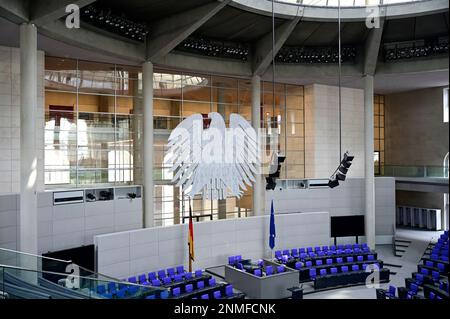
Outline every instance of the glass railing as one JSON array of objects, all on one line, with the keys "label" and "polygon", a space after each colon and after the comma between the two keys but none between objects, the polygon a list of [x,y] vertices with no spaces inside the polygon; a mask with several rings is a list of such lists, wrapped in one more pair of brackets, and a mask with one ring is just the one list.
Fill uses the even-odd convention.
[{"label": "glass railing", "polygon": [[[421,1],[425,0],[341,0],[340,3],[341,7],[362,7],[369,6],[384,5],[415,2]],[[282,2],[291,4],[295,4],[307,6],[332,7],[338,7],[338,0],[276,0],[276,2]],[[269,0],[267,1],[273,1]]]},{"label": "glass railing", "polygon": [[448,178],[449,171],[448,167],[440,166],[407,166],[389,165],[385,165],[383,171],[382,176],[402,177],[429,178]]},{"label": "glass railing", "polygon": [[[167,288],[153,287],[146,283],[138,284],[131,283],[100,274],[79,266],[69,261],[43,257],[0,248],[0,298],[22,298],[27,297],[32,298],[75,299],[124,299],[167,298],[169,294]],[[47,269],[57,269],[57,271],[51,271]]]}]

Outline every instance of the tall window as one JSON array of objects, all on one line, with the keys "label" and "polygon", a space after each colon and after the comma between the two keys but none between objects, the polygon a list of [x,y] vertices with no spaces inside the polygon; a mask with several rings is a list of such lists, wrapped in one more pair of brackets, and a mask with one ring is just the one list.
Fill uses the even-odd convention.
[{"label": "tall window", "polygon": [[374,153],[375,175],[381,175],[384,173],[385,157],[385,97],[382,95],[375,95],[374,98]]},{"label": "tall window", "polygon": [[134,182],[133,166],[140,166],[134,160],[134,129],[133,124],[135,119],[134,110],[141,100],[140,69],[116,65],[47,57],[46,61],[45,86],[45,184],[74,187],[89,185],[114,184],[129,184]]}]

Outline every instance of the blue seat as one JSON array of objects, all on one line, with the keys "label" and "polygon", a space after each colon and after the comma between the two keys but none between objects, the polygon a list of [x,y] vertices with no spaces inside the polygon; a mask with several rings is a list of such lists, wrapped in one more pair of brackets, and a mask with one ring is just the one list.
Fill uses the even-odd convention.
[{"label": "blue seat", "polygon": [[325,269],[321,269],[320,272],[320,276],[324,276],[327,275],[327,270]]},{"label": "blue seat", "polygon": [[280,250],[276,250],[278,251],[275,251],[275,256],[277,259],[281,259],[282,256],[282,252]]},{"label": "blue seat", "polygon": [[327,250],[328,252],[328,246],[322,246],[322,251],[326,252]]},{"label": "blue seat", "polygon": [[368,266],[369,265],[364,263],[362,266],[362,270],[366,270],[366,269]]},{"label": "blue seat", "polygon": [[181,290],[180,287],[175,287],[177,288],[173,288],[172,293],[173,297],[174,295],[175,297],[180,295],[181,294]]},{"label": "blue seat", "polygon": [[144,298],[148,300],[152,299],[156,299],[156,297],[153,293],[153,295],[149,295]]},{"label": "blue seat", "polygon": [[412,296],[417,295],[418,291],[418,289],[419,289],[417,285],[413,283],[412,284],[411,282],[410,287],[408,294],[410,294]]},{"label": "blue seat", "polygon": [[363,249],[368,248],[369,248],[367,243],[363,243],[361,246]]},{"label": "blue seat", "polygon": [[296,262],[295,265],[295,269],[298,270],[302,267],[302,263],[300,262]]},{"label": "blue seat", "polygon": [[281,259],[283,263],[287,263],[289,261],[289,257],[287,255],[283,255]]},{"label": "blue seat", "polygon": [[103,285],[98,285],[96,290],[97,292],[97,294],[104,295],[106,292],[106,287]]},{"label": "blue seat", "polygon": [[174,282],[179,282],[183,281],[183,276],[180,274],[178,274],[174,276]]},{"label": "blue seat", "polygon": [[429,270],[425,268],[421,268],[421,274],[425,275],[429,275]]},{"label": "blue seat", "polygon": [[320,246],[316,246],[314,249],[315,252],[317,252],[321,251],[321,247]]},{"label": "blue seat", "polygon": [[374,255],[371,254],[367,256],[368,260],[370,261],[374,261],[375,259]]},{"label": "blue seat", "polygon": [[204,274],[203,273],[201,269],[200,270],[196,270],[195,273],[195,277],[200,277]]},{"label": "blue seat", "polygon": [[432,279],[436,282],[438,282],[440,277],[440,276],[439,272],[435,271],[432,271]]},{"label": "blue seat", "polygon": [[225,295],[229,297],[233,295],[233,289],[232,285],[227,285],[225,288]]},{"label": "blue seat", "polygon": [[309,268],[309,274],[310,278],[314,280],[316,278],[317,274],[317,273],[315,268],[311,268],[310,270]]},{"label": "blue seat", "polygon": [[324,264],[323,263],[321,259],[317,259],[319,260],[316,260],[316,266],[320,266]]},{"label": "blue seat", "polygon": [[183,265],[179,265],[181,266],[177,266],[176,269],[177,274],[182,274],[186,273],[186,272]]},{"label": "blue seat", "polygon": [[242,263],[237,263],[237,267],[236,265],[237,269],[241,270],[245,269],[244,268]]},{"label": "blue seat", "polygon": [[109,282],[107,286],[108,286],[108,292],[112,293],[116,291],[117,290],[116,283],[112,282]]},{"label": "blue seat", "polygon": [[124,289],[120,289],[122,290],[118,290],[116,293],[116,297],[120,299],[125,298],[126,294],[126,291],[128,290]]},{"label": "blue seat", "polygon": [[352,265],[352,271],[359,271],[359,265]]},{"label": "blue seat", "polygon": [[317,255],[320,257],[322,257],[326,255],[326,253],[322,251],[318,251],[320,252],[317,252]]},{"label": "blue seat", "polygon": [[310,252],[309,255],[309,257],[313,258],[317,256],[316,255],[314,252]]},{"label": "blue seat", "polygon": [[137,286],[129,286],[128,288],[127,286],[128,293],[129,295],[133,295],[137,293],[139,289],[139,287]]},{"label": "blue seat", "polygon": [[187,284],[185,287],[185,291],[188,293],[193,291],[193,284]]},{"label": "blue seat", "polygon": [[[447,261],[448,262],[449,261],[449,257],[447,256],[443,256],[441,257],[442,261]],[[446,252],[447,254],[449,253],[447,252]]]},{"label": "blue seat", "polygon": [[132,276],[134,277],[129,277],[128,280],[128,282],[133,283],[137,283],[136,277]]},{"label": "blue seat", "polygon": [[424,275],[422,274],[416,274],[415,281],[416,279],[415,283],[420,286],[423,284],[424,280]]},{"label": "blue seat", "polygon": [[354,258],[350,256],[351,257],[347,257],[346,259],[348,263],[353,263],[354,262]]},{"label": "blue seat", "polygon": [[167,299],[169,296],[169,292],[166,290],[162,291],[160,294],[160,298],[163,299]]},{"label": "blue seat", "polygon": [[357,256],[357,260],[358,262],[362,262],[364,260],[363,256]]},{"label": "blue seat", "polygon": [[158,277],[161,279],[165,277],[166,277],[166,273],[165,270],[160,270],[156,273],[158,273]]},{"label": "blue seat", "polygon": [[215,291],[213,294],[214,299],[219,299],[223,296],[221,296],[221,292],[219,291]]},{"label": "blue seat", "polygon": [[210,278],[208,281],[208,285],[211,286],[215,286],[216,285],[216,281],[215,278]]},{"label": "blue seat", "polygon": [[328,250],[326,253],[327,256],[330,256],[334,255],[334,251]]},{"label": "blue seat", "polygon": [[209,299],[209,295],[207,294],[203,294],[202,296],[201,294],[201,299]]},{"label": "blue seat", "polygon": [[342,266],[341,269],[342,272],[348,272],[349,270],[348,266]]},{"label": "blue seat", "polygon": [[391,285],[390,284],[387,294],[387,296],[391,298],[395,298],[396,296],[396,287]]},{"label": "blue seat", "polygon": [[338,269],[335,267],[334,267],[330,268],[331,275],[332,274],[337,274],[338,273]]},{"label": "blue seat", "polygon": [[285,270],[285,266],[281,265],[282,266],[277,266],[277,273],[283,273]]},{"label": "blue seat", "polygon": [[333,259],[329,258],[327,259],[326,260],[326,264],[329,265],[333,264]]},{"label": "blue seat", "polygon": [[312,267],[312,261],[306,261],[305,265],[307,266],[305,267]]},{"label": "blue seat", "polygon": [[313,252],[313,248],[311,247],[307,247],[306,250],[308,253]]},{"label": "blue seat", "polygon": [[331,245],[330,247],[329,245],[330,250],[332,251],[336,251],[336,246],[335,245]]},{"label": "blue seat", "polygon": [[438,263],[437,268],[438,268],[440,272],[444,272],[445,268],[445,265],[442,263]]},{"label": "blue seat", "polygon": [[346,254],[349,254],[353,253],[353,250],[348,248],[344,250],[345,255]]},{"label": "blue seat", "polygon": [[162,279],[163,284],[166,285],[170,284],[172,281],[170,277],[166,277]]},{"label": "blue seat", "polygon": [[149,274],[148,272],[148,277],[149,281],[157,279],[156,273],[154,272],[150,272]]},{"label": "blue seat", "polygon": [[192,279],[193,277],[192,273],[191,272],[187,272],[183,275],[185,275],[185,279],[188,280]]},{"label": "blue seat", "polygon": [[197,283],[197,289],[203,289],[205,287],[204,282],[203,280],[199,281]]},{"label": "blue seat", "polygon": [[307,258],[307,254],[305,253],[300,253],[300,258],[303,259]]},{"label": "blue seat", "polygon": [[156,287],[161,286],[161,281],[158,279],[153,280],[151,282],[153,287],[154,286]]},{"label": "blue seat", "polygon": [[344,245],[337,245],[337,249],[339,250],[343,250],[344,249]]},{"label": "blue seat", "polygon": [[306,248],[299,248],[299,252],[300,254],[304,254],[306,252],[305,249]]},{"label": "blue seat", "polygon": [[261,269],[255,269],[254,271],[254,275],[258,277],[261,277],[262,275]]},{"label": "blue seat", "polygon": [[269,276],[273,274],[273,266],[267,266],[266,269],[266,275]]},{"label": "blue seat", "polygon": [[175,275],[175,269],[173,268],[168,268],[167,271],[167,275],[170,277],[174,277]]},{"label": "blue seat", "polygon": [[147,281],[146,275],[144,274],[142,274],[138,276],[139,283],[141,283],[141,284]]},{"label": "blue seat", "polygon": [[337,263],[343,263],[343,258],[342,257],[338,257],[336,260]]},{"label": "blue seat", "polygon": [[291,250],[291,255],[294,257],[298,257],[299,256],[298,252],[299,251],[295,248]]},{"label": "blue seat", "polygon": [[285,250],[283,250],[283,255],[285,255],[289,256],[290,254],[289,250],[287,249]]},{"label": "blue seat", "polygon": [[354,244],[353,246],[353,250],[354,249],[358,248],[359,250],[360,246],[359,244]]},{"label": "blue seat", "polygon": [[353,246],[350,244],[346,244],[345,247],[345,249],[353,249]]},{"label": "blue seat", "polygon": [[242,256],[240,255],[236,255],[235,258],[236,256],[236,261],[239,262],[242,260]]},{"label": "blue seat", "polygon": [[434,300],[436,297],[435,293],[431,292],[429,294],[429,299]]}]

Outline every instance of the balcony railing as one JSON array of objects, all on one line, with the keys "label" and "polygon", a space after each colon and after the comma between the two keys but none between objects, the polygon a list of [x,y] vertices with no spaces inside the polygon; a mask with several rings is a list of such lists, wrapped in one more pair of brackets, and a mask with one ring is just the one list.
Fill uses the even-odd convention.
[{"label": "balcony railing", "polygon": [[422,178],[448,178],[449,171],[448,167],[440,166],[406,166],[388,165],[384,165],[384,172],[380,175],[385,176],[401,177]]}]

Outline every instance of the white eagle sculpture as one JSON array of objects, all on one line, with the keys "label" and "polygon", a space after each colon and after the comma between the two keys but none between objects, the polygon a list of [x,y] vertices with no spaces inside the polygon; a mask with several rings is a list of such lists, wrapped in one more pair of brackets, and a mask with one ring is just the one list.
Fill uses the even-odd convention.
[{"label": "white eagle sculpture", "polygon": [[[219,113],[213,112],[208,114],[208,120],[200,114],[191,115],[181,122],[172,132],[169,137],[165,163],[170,166],[170,171],[174,174],[172,180],[177,186],[181,187],[184,194],[191,198],[199,194],[205,199],[216,200],[225,199],[230,196],[241,197],[246,189],[246,185],[250,186],[255,180],[255,175],[260,173],[260,158],[257,134],[247,120],[237,114],[230,114],[230,127],[227,129],[223,118]],[[205,120],[210,121],[209,126],[204,124]]]}]

